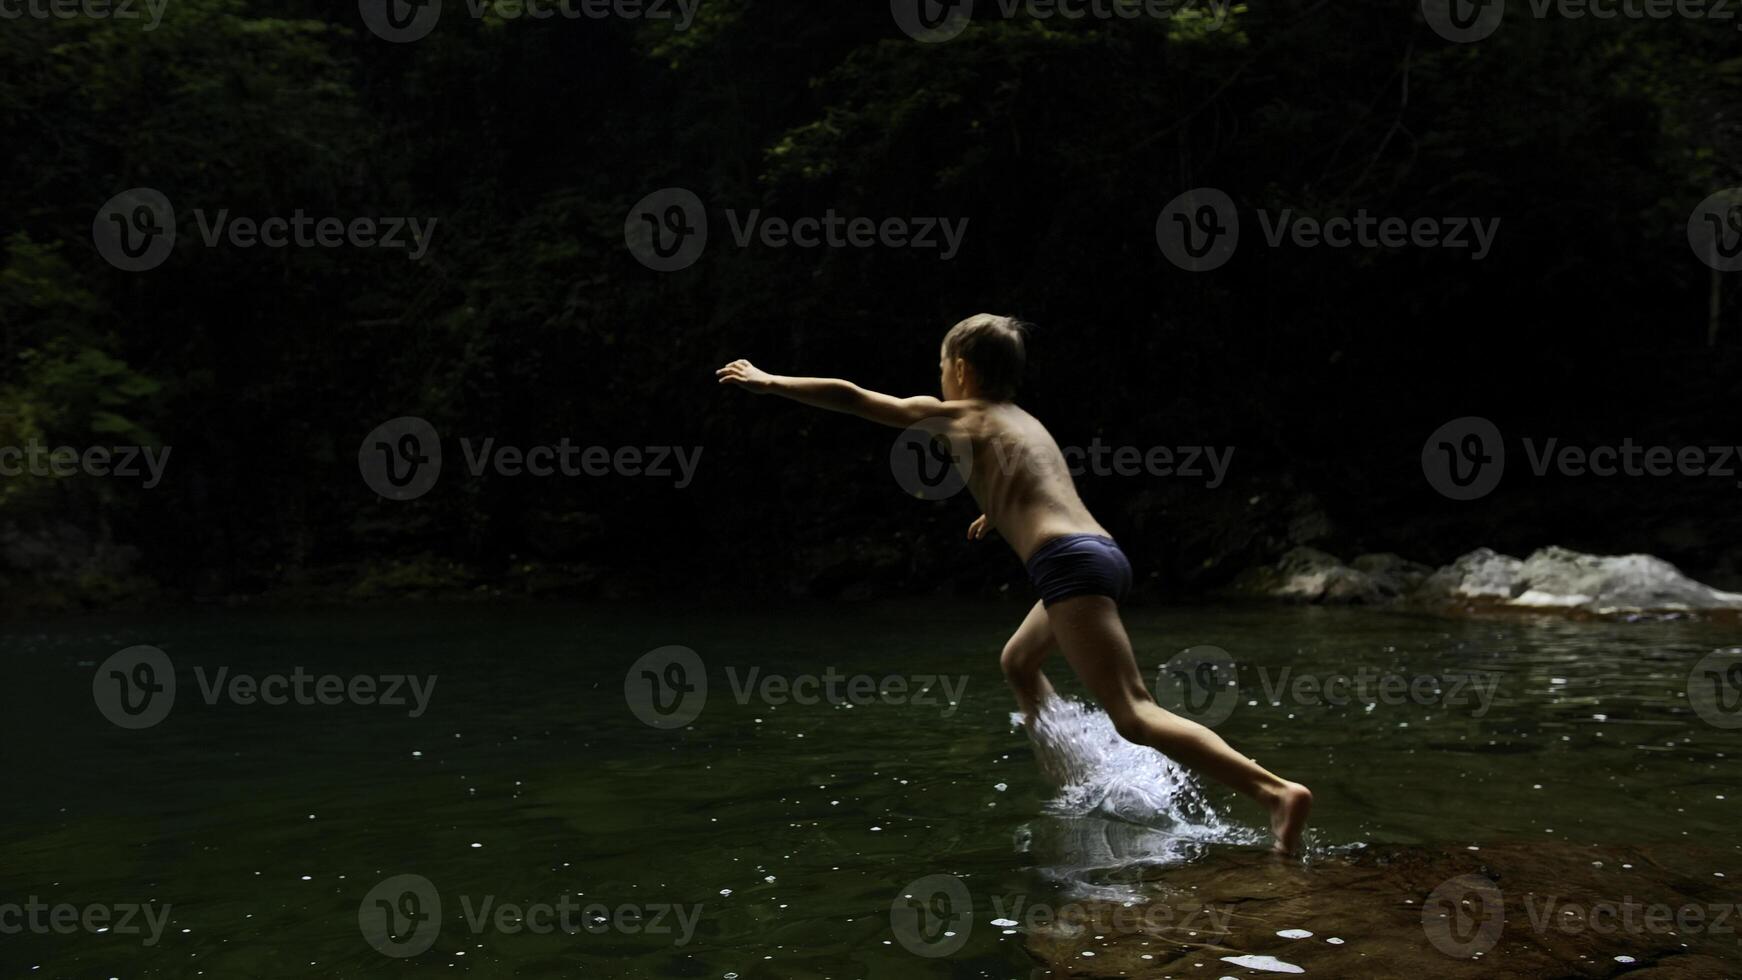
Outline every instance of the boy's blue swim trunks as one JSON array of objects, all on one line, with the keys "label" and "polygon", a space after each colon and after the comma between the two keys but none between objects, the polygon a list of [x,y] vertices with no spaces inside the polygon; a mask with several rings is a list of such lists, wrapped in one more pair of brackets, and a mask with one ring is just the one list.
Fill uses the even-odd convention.
[{"label": "boy's blue swim trunks", "polygon": [[1124,554],[1112,539],[1098,534],[1080,533],[1059,536],[1042,543],[1030,556],[1026,564],[1027,571],[1045,606],[1049,606],[1064,599],[1084,595],[1103,595],[1122,602],[1132,585],[1132,571]]}]

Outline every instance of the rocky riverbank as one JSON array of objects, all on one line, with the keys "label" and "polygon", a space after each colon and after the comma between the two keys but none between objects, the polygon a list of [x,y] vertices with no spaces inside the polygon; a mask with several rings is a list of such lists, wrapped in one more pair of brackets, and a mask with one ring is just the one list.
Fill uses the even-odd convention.
[{"label": "rocky riverbank", "polygon": [[1289,551],[1277,563],[1252,569],[1238,577],[1232,589],[1237,595],[1295,602],[1334,604],[1402,605],[1439,611],[1513,610],[1613,617],[1689,614],[1742,615],[1742,594],[1721,591],[1691,579],[1670,563],[1649,555],[1593,556],[1558,547],[1543,548],[1522,559],[1481,547],[1438,569],[1392,554],[1363,554],[1346,563],[1323,551],[1303,546]]}]

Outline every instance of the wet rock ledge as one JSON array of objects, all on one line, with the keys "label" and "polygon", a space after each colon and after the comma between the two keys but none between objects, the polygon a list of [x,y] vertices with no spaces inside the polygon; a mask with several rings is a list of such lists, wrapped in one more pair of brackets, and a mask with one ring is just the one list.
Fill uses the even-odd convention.
[{"label": "wet rock ledge", "polygon": [[1195,863],[1154,872],[1147,890],[1160,896],[1150,905],[1086,901],[1086,923],[1128,923],[1121,928],[1048,928],[1030,932],[1026,947],[1038,963],[1033,977],[1249,978],[1289,976],[1404,978],[1606,978],[1702,980],[1742,976],[1742,924],[1735,920],[1742,869],[1734,856],[1623,846],[1584,846],[1549,842],[1523,844],[1372,847],[1302,864],[1252,852],[1222,852]]}]

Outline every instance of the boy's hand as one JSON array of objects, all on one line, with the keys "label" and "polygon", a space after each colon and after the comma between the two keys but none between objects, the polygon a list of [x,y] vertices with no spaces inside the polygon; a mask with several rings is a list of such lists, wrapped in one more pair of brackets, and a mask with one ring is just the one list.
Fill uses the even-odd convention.
[{"label": "boy's hand", "polygon": [[982,540],[993,529],[988,517],[983,514],[972,522],[967,533],[968,540]]},{"label": "boy's hand", "polygon": [[748,360],[738,359],[715,371],[720,384],[733,384],[744,388],[755,394],[768,394],[775,388],[772,376],[754,366]]},{"label": "boy's hand", "polygon": [[737,359],[716,371],[718,383],[740,386],[756,394],[775,394],[817,408],[850,414],[881,424],[899,428],[906,428],[939,416],[954,417],[962,412],[966,402],[947,403],[930,396],[901,398],[867,390],[845,380],[832,378],[791,377],[767,374],[744,359]]}]

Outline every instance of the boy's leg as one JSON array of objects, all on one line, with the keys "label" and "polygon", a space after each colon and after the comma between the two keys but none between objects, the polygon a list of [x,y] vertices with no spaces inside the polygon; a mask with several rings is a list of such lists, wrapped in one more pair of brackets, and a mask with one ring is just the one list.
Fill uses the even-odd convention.
[{"label": "boy's leg", "polygon": [[1000,666],[1026,720],[1032,723],[1037,707],[1053,695],[1053,689],[1041,671],[1043,662],[1056,646],[1045,606],[1038,601],[1005,645],[1000,658]]},{"label": "boy's leg", "polygon": [[1284,780],[1232,749],[1219,735],[1199,723],[1177,716],[1154,703],[1145,685],[1113,599],[1105,596],[1084,595],[1058,601],[1046,611],[1052,634],[1074,670],[1106,710],[1119,734],[1129,741],[1155,748],[1183,765],[1203,773],[1258,801],[1269,810],[1278,850],[1294,852],[1311,807],[1312,795],[1304,786]]}]

